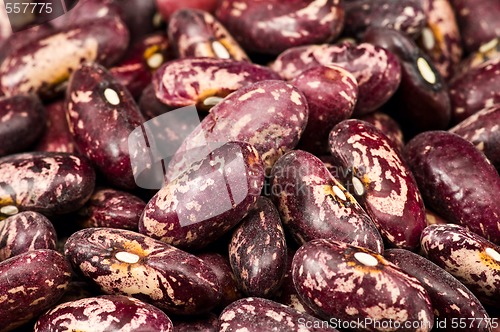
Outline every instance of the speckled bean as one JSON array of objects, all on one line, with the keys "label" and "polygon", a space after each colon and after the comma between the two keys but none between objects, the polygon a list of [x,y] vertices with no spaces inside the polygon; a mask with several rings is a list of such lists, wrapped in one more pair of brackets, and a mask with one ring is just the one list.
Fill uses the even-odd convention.
[{"label": "speckled bean", "polygon": [[360,120],[367,122],[371,124],[386,135],[396,146],[400,152],[401,152],[405,143],[403,133],[398,123],[392,118],[388,115],[384,113],[380,112],[376,112],[368,114],[359,117]]},{"label": "speckled bean", "polygon": [[0,44],[0,61],[3,61],[6,55],[13,52],[18,49],[36,41],[47,36],[52,34],[54,32],[54,28],[49,24],[44,24],[42,25],[35,26],[26,30],[19,31],[14,34],[10,35],[7,39]]},{"label": "speckled bean", "polygon": [[75,153],[76,150],[72,135],[71,135],[66,117],[66,113],[64,100],[56,101],[46,106],[46,113],[47,117],[45,130],[35,146],[35,151],[58,152]]},{"label": "speckled bean", "polygon": [[34,332],[90,331],[95,332],[124,332],[143,331],[172,332],[173,328],[172,323],[168,316],[159,309],[149,304],[143,302],[137,299],[120,295],[103,295],[103,296],[87,298],[61,304],[50,310],[40,317],[35,325]]},{"label": "speckled bean", "polygon": [[14,256],[33,250],[42,249],[50,249],[55,250],[57,238],[55,230],[51,222],[43,215],[35,212],[28,211],[22,212],[0,221],[0,262]]},{"label": "speckled bean", "polygon": [[188,253],[164,243],[132,231],[106,228],[89,228],[74,233],[66,242],[64,251],[67,258],[77,270],[100,287],[103,292],[115,295],[119,294],[131,296],[150,303],[169,313],[180,314],[201,314],[209,311],[217,304],[221,296],[220,287],[217,278],[210,268],[200,259]]},{"label": "speckled bean", "polygon": [[419,244],[420,234],[426,225],[424,204],[415,181],[408,167],[394,143],[378,129],[366,122],[352,119],[344,121],[335,126],[330,134],[330,149],[337,166],[350,171],[342,175],[342,180],[354,196],[366,210],[378,228],[382,236],[390,245],[411,250],[417,248]]}]

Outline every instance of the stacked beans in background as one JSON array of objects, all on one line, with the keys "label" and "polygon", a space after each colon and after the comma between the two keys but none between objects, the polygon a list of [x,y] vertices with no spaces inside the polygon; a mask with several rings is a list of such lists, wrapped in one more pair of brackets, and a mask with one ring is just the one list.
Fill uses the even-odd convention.
[{"label": "stacked beans in background", "polygon": [[[428,331],[433,330],[500,331],[500,19],[499,0],[188,0],[82,0],[68,13],[51,22],[12,34],[2,6],[0,13],[0,151],[0,331],[248,331]],[[137,177],[138,170],[161,170],[156,188],[143,187]],[[154,140],[129,148],[130,138],[137,131]],[[196,124],[186,121],[190,106],[196,105]]]}]

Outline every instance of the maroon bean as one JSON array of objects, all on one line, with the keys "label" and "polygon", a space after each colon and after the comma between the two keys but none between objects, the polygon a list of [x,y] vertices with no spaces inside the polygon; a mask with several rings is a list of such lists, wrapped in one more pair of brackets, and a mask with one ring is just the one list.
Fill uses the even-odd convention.
[{"label": "maroon bean", "polygon": [[132,231],[106,228],[89,228],[75,233],[67,240],[64,251],[67,258],[77,270],[100,287],[103,292],[114,295],[121,294],[135,297],[150,303],[168,313],[181,314],[201,314],[209,311],[218,303],[221,294],[218,280],[210,268],[195,256],[164,243]]},{"label": "maroon bean", "polygon": [[71,154],[50,152],[29,152],[0,158],[0,206],[12,206],[16,209],[33,211],[51,215],[68,213],[76,210],[83,206],[93,191],[95,183],[95,174],[93,168],[87,160]]},{"label": "maroon bean", "polygon": [[71,276],[71,271],[70,267],[63,256],[54,250],[44,249],[27,252],[11,258],[0,263],[0,330],[3,332],[10,331],[17,327],[26,323],[46,310],[54,306],[64,293]]},{"label": "maroon bean", "polygon": [[39,25],[26,30],[19,31],[14,34],[10,35],[7,39],[0,44],[0,61],[3,61],[6,55],[31,43],[33,43],[42,38],[44,38],[53,33],[54,29],[51,25],[47,24]]},{"label": "maroon bean", "polygon": [[241,1],[233,0],[222,0],[216,12],[217,18],[222,22],[247,51],[276,55],[291,47],[319,43],[328,42],[336,38],[341,32],[344,21],[344,13],[339,0],[319,0],[307,1],[303,0],[282,2],[277,0],[268,1],[250,0]]},{"label": "maroon bean", "polygon": [[123,19],[127,26],[131,34],[131,39],[135,41],[139,40],[152,33],[156,30],[162,28],[165,22],[161,18],[160,14],[158,13],[155,0],[119,0],[118,2],[123,14]]},{"label": "maroon bean", "polygon": [[46,106],[46,112],[47,118],[45,130],[35,147],[35,151],[59,152],[75,153],[76,149],[68,124],[66,117],[66,112],[64,100],[60,100],[52,103]]},{"label": "maroon bean", "polygon": [[405,157],[412,170],[427,205],[434,211],[451,223],[459,224],[496,243],[500,243],[500,207],[498,200],[500,189],[500,178],[496,170],[479,150],[471,143],[455,134],[442,131],[435,131],[420,134],[411,140],[405,147]]},{"label": "maroon bean", "polygon": [[312,154],[298,150],[288,153],[281,157],[274,166],[271,173],[271,192],[273,200],[279,211],[284,224],[297,243],[301,244],[317,238],[330,238],[368,248],[380,253],[384,250],[382,239],[371,219],[355,199],[329,172],[322,162]]},{"label": "maroon bean", "polygon": [[454,76],[458,76],[474,68],[476,68],[488,61],[500,57],[500,37],[498,37],[493,39],[488,42],[481,45],[478,50],[471,54],[462,61],[457,68]]},{"label": "maroon bean", "polygon": [[361,120],[369,123],[382,132],[394,143],[400,152],[402,151],[404,144],[404,136],[402,131],[398,123],[388,115],[384,113],[380,112],[375,112],[373,113],[367,114],[358,118]]},{"label": "maroon bean", "polygon": [[88,157],[105,176],[110,183],[122,189],[132,189],[136,187],[132,171],[128,141],[128,137],[135,128],[142,125],[144,119],[130,93],[114,79],[112,75],[104,68],[94,63],[87,63],[72,74],[69,82],[66,100],[66,114],[71,132],[78,150]]},{"label": "maroon bean", "polygon": [[36,95],[16,95],[18,96],[0,98],[0,142],[2,142],[0,146],[0,156],[3,156],[23,151],[27,149],[35,143],[38,138],[42,135],[45,128],[44,123],[46,117],[46,113],[42,104]]},{"label": "maroon bean", "polygon": [[169,39],[176,53],[179,58],[194,57],[206,57],[224,59],[233,59],[239,61],[249,61],[248,57],[245,52],[233,38],[223,25],[213,16],[209,13],[204,11],[193,9],[181,9],[174,13],[171,18],[169,23],[168,30]]},{"label": "maroon bean", "polygon": [[169,21],[172,14],[181,9],[186,8],[190,8],[202,10],[212,13],[214,12],[218,4],[218,0],[186,0],[182,1],[174,0],[156,0],[156,5],[159,11],[165,20]]},{"label": "maroon bean", "polygon": [[118,3],[123,0],[79,0],[77,4],[69,11],[65,14],[51,21],[51,24],[55,26],[59,30],[65,29],[72,25],[91,22],[102,18],[109,19],[119,18],[123,20],[123,9]]},{"label": "maroon bean", "polygon": [[152,119],[158,116],[168,112],[172,110],[172,108],[166,105],[159,100],[156,96],[153,84],[149,84],[143,91],[139,100],[138,105],[143,115],[146,119]]},{"label": "maroon bean", "polygon": [[337,166],[349,171],[342,178],[347,187],[364,207],[384,238],[390,245],[411,250],[417,248],[419,244],[420,234],[426,225],[424,205],[415,181],[409,169],[392,141],[380,131],[373,126],[363,121],[357,120],[346,120],[335,126],[330,134],[330,149]]}]

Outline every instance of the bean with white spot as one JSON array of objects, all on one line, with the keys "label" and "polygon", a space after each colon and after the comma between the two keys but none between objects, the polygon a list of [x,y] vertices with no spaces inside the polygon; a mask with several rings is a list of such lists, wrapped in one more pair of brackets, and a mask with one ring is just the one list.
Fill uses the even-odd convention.
[{"label": "bean with white spot", "polygon": [[477,50],[461,61],[458,67],[456,68],[455,75],[460,75],[468,71],[481,65],[490,60],[500,57],[500,37],[497,37],[481,45]]}]

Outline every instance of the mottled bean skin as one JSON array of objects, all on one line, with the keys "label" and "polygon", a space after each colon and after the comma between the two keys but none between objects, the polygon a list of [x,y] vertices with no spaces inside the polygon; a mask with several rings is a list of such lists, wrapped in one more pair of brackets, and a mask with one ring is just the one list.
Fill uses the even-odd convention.
[{"label": "mottled bean skin", "polygon": [[478,50],[472,53],[467,57],[461,61],[455,73],[456,76],[460,75],[472,69],[477,67],[490,60],[500,57],[500,37],[497,37],[481,45]]},{"label": "mottled bean skin", "polygon": [[[378,321],[390,321],[403,324],[407,321],[413,322],[420,321],[420,328],[404,329],[408,331],[430,331],[433,324],[433,316],[432,307],[427,292],[417,279],[407,274],[393,264],[374,252],[362,248],[331,240],[319,239],[307,243],[296,252],[292,264],[292,273],[295,286],[300,297],[318,316],[327,319],[334,318],[350,322],[359,320],[362,325],[366,318]],[[363,326],[359,326],[359,330],[368,331],[384,330],[367,324]]]},{"label": "mottled bean skin", "polygon": [[19,213],[4,220],[0,221],[0,261],[13,257],[32,250],[43,249],[50,249],[55,250],[57,238],[55,230],[51,222],[43,215],[35,212],[28,211]]},{"label": "mottled bean skin", "polygon": [[279,79],[279,75],[264,67],[245,62],[241,62],[228,59],[196,58],[182,59],[171,61],[160,67],[154,75],[153,82],[157,98],[165,104],[173,108],[177,108],[195,104],[199,105],[202,108],[208,108],[203,103],[209,96],[224,97],[246,85],[263,80],[268,80]]},{"label": "mottled bean skin", "polygon": [[376,112],[368,114],[359,117],[360,120],[367,122],[371,124],[386,135],[396,146],[400,152],[402,151],[405,143],[404,140],[404,135],[398,123],[392,118],[388,115],[384,113],[380,112]]},{"label": "mottled bean skin", "polygon": [[191,9],[182,9],[174,13],[169,22],[168,31],[169,39],[176,53],[179,58],[194,57],[206,57],[224,59],[233,59],[239,61],[250,61],[245,52],[233,38],[223,25],[213,16],[209,13],[201,10]]},{"label": "mottled bean skin", "polygon": [[50,152],[29,152],[0,158],[0,206],[15,205],[20,210],[29,210],[51,215],[68,213],[76,210],[83,206],[93,192],[95,181],[95,173],[90,163],[85,159],[71,154]]},{"label": "mottled bean skin", "polygon": [[[302,332],[302,331],[319,332],[336,332],[337,330],[328,326],[327,322],[322,321],[313,316],[301,312],[289,307],[270,300],[256,297],[248,297],[232,303],[223,310],[219,317],[219,332],[230,332],[245,331],[250,332],[273,331]],[[306,323],[311,325],[311,327],[305,328]]]},{"label": "mottled bean skin", "polygon": [[143,302],[134,298],[118,295],[103,295],[103,296],[87,298],[61,304],[50,310],[40,317],[37,322],[34,329],[35,332],[89,331],[96,332],[122,332],[145,331],[172,332],[173,328],[172,323],[168,316],[159,309],[149,304]]},{"label": "mottled bean skin", "polygon": [[426,225],[424,204],[415,181],[406,163],[392,141],[380,131],[370,124],[360,120],[353,119],[344,121],[335,126],[330,134],[330,148],[335,164],[345,170],[352,170],[342,177],[346,186],[365,209],[378,228],[383,238],[392,246],[412,250],[418,248],[420,235]]},{"label": "mottled bean skin", "polygon": [[240,221],[250,210],[256,202],[262,188],[264,179],[264,172],[261,160],[256,150],[251,145],[241,142],[229,142],[214,150],[203,159],[194,163],[183,173],[163,187],[148,203],[140,219],[139,232],[180,248],[193,249],[202,248],[219,238]]},{"label": "mottled bean skin", "polygon": [[276,208],[270,200],[264,197],[259,197],[254,207],[238,226],[233,233],[229,246],[229,256],[232,269],[240,287],[248,296],[265,297],[269,297],[280,287],[285,271],[287,250],[284,231],[281,222],[279,214]]},{"label": "mottled bean skin", "polygon": [[216,11],[217,17],[228,29],[247,51],[276,55],[291,47],[332,41],[339,35],[343,27],[344,19],[344,13],[339,0],[319,0],[307,1],[301,0],[284,2],[276,0],[269,1],[251,0],[240,1],[234,0],[222,0]]},{"label": "mottled bean skin", "polygon": [[347,119],[352,115],[358,96],[358,85],[354,76],[343,68],[334,66],[318,66],[304,71],[289,82],[303,92],[309,107],[309,114],[306,128],[303,133],[299,144],[299,148],[316,154],[325,154],[328,150],[328,134],[333,126],[343,120]]},{"label": "mottled bean skin", "polygon": [[199,317],[190,317],[189,319],[181,320],[177,320],[179,319],[174,320],[174,332],[218,332],[218,316],[214,314],[208,314],[210,315]]},{"label": "mottled bean skin", "polygon": [[292,85],[281,81],[272,80],[255,83],[242,88],[227,97],[217,105],[213,107],[208,116],[203,119],[201,123],[185,140],[171,160],[167,174],[168,178],[172,178],[181,173],[188,165],[204,156],[199,154],[200,147],[204,148],[207,143],[219,144],[229,141],[241,141],[253,145],[258,152],[263,161],[267,175],[278,158],[288,151],[296,147],[307,123],[309,110],[307,101],[302,92]]},{"label": "mottled bean skin", "polygon": [[83,217],[82,227],[102,227],[137,230],[140,217],[146,205],[144,201],[138,197],[130,193],[109,188],[97,190],[91,197],[84,207],[79,211],[79,215]]},{"label": "mottled bean skin", "polygon": [[0,142],[2,142],[0,146],[0,157],[14,153],[20,152],[27,149],[35,143],[37,139],[41,136],[45,128],[44,124],[46,116],[45,110],[39,99],[34,95],[18,95],[11,97],[6,97],[0,98]]},{"label": "mottled bean skin", "polygon": [[329,238],[368,248],[379,253],[383,252],[383,241],[371,219],[355,199],[340,183],[337,179],[332,176],[322,162],[312,154],[299,150],[288,152],[278,160],[271,173],[271,192],[273,200],[278,209],[285,227],[291,234],[297,243],[301,244],[317,238]]},{"label": "mottled bean skin", "polygon": [[491,327],[487,326],[487,322],[490,318],[487,312],[479,301],[468,288],[450,274],[435,264],[423,257],[409,251],[401,249],[389,249],[384,254],[385,258],[408,274],[413,276],[419,280],[426,290],[431,300],[435,316],[438,320],[447,321],[447,328],[443,331],[455,331],[457,328],[452,328],[451,323],[453,321],[464,319],[472,323],[467,325],[469,331],[490,331]]},{"label": "mottled bean skin", "polygon": [[27,252],[11,258],[0,263],[0,331],[4,332],[13,330],[15,328],[24,324],[53,306],[61,298],[70,279],[71,273],[70,267],[63,256],[54,250],[44,249]]},{"label": "mottled bean skin", "polygon": [[500,190],[500,178],[496,170],[479,150],[471,143],[455,134],[441,131],[423,133],[417,136],[408,143],[405,148],[405,157],[412,170],[427,206],[451,223],[462,225],[495,243],[500,243],[500,207],[498,203]]},{"label": "mottled bean skin", "polygon": [[104,18],[95,21],[90,25],[83,23],[55,33],[16,50],[7,56],[0,67],[0,88],[5,95],[10,96],[22,93],[38,93],[43,96],[51,96],[58,93],[58,86],[69,78],[71,72],[79,68],[83,61],[96,61],[105,66],[111,65],[120,59],[127,47],[129,36],[125,26],[118,17],[114,19]]},{"label": "mottled bean skin", "polygon": [[[64,251],[67,258],[77,270],[100,287],[103,292],[114,295],[120,294],[134,297],[152,304],[168,313],[179,314],[199,314],[207,312],[217,304],[220,298],[220,286],[214,273],[203,261],[188,253],[164,243],[132,231],[106,228],[91,228],[76,232],[66,242]],[[126,257],[119,256],[120,253],[126,253]]]},{"label": "mottled bean skin", "polygon": [[345,25],[343,33],[350,36],[361,36],[368,27],[385,27],[397,30],[413,37],[418,36],[421,32],[425,24],[426,17],[422,2],[419,0],[350,0],[342,2],[345,10]]},{"label": "mottled bean skin", "polygon": [[354,111],[355,116],[372,112],[381,106],[392,96],[399,86],[401,78],[401,70],[399,62],[396,56],[385,49],[366,43],[357,45],[345,42],[337,45],[314,45],[292,48],[280,54],[270,67],[286,79],[291,79],[307,69],[321,65],[335,65],[343,68],[352,73],[356,79],[359,87],[358,99]]},{"label": "mottled bean skin", "polygon": [[47,119],[46,121],[45,130],[35,146],[36,151],[56,152],[75,153],[76,149],[66,118],[66,113],[64,100],[58,100],[46,106],[46,115]]},{"label": "mottled bean skin", "polygon": [[64,15],[61,16],[51,21],[51,24],[58,30],[66,29],[71,25],[88,23],[99,19],[113,19],[118,17],[123,19],[123,12],[119,4],[120,1],[112,0],[79,0],[75,7]]},{"label": "mottled bean skin", "polygon": [[106,69],[95,63],[87,63],[73,73],[69,82],[66,99],[66,114],[70,130],[78,150],[91,160],[98,170],[103,173],[109,182],[120,189],[132,189],[136,188],[131,165],[128,143],[128,137],[135,128],[142,125],[145,120],[132,97],[125,87],[119,84]]},{"label": "mottled bean skin", "polygon": [[500,247],[461,226],[452,224],[445,225],[432,225],[427,227],[422,234],[421,242],[423,251],[426,257],[439,266],[454,276],[466,286],[485,304],[491,305],[495,307],[500,307],[498,300],[500,293]]},{"label": "mottled bean skin", "polygon": [[500,56],[481,64],[460,75],[455,76],[450,82],[450,96],[452,108],[452,124],[457,124],[470,116],[486,108],[492,107],[496,104],[500,104]]},{"label": "mottled bean skin", "polygon": [[26,30],[19,31],[14,34],[10,35],[7,39],[0,44],[0,61],[4,60],[5,56],[26,45],[35,42],[39,39],[43,38],[53,33],[54,29],[51,25],[47,24],[39,25]]}]

